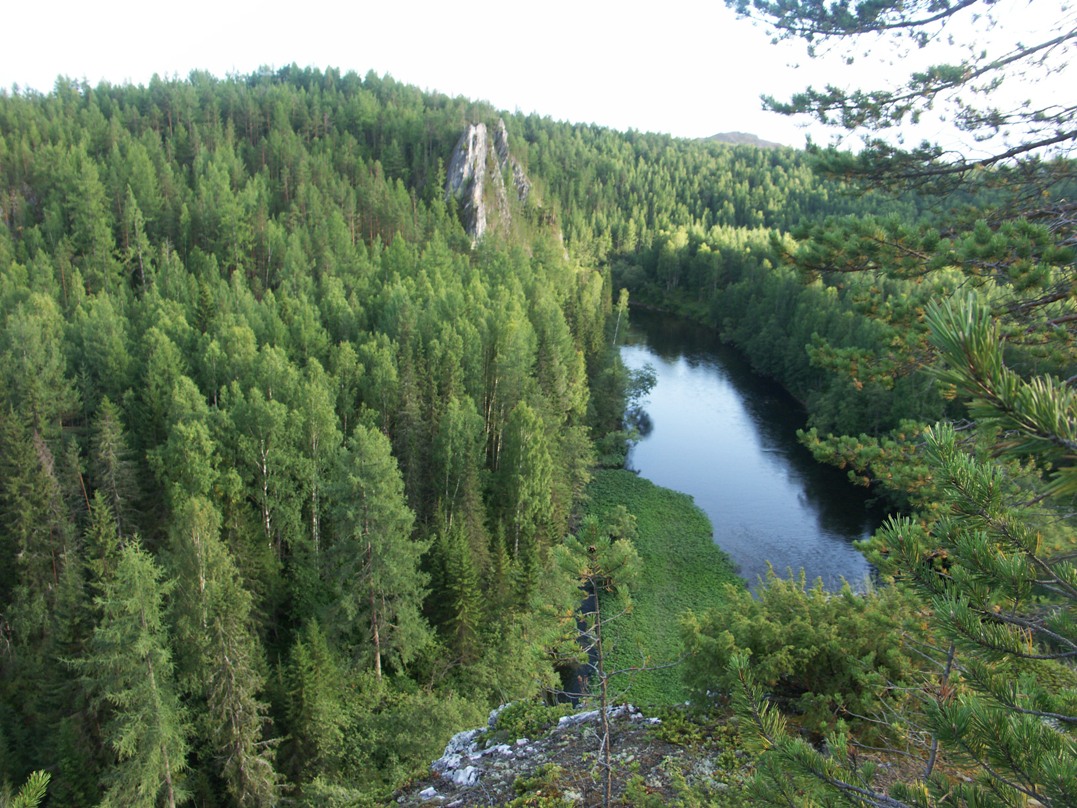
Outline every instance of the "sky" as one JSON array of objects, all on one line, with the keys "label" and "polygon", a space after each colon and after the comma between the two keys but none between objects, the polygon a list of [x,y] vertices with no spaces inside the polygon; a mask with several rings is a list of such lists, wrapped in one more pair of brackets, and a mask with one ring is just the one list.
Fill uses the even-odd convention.
[{"label": "sky", "polygon": [[[183,78],[196,68],[221,77],[291,64],[383,75],[421,88],[491,102],[496,108],[543,115],[559,120],[696,137],[737,130],[793,146],[803,146],[806,134],[825,143],[829,132],[761,109],[761,93],[784,98],[810,84],[884,81],[894,73],[895,54],[882,46],[850,66],[836,58],[809,60],[801,43],[772,44],[766,31],[734,15],[720,0],[661,0],[644,3],[603,0],[543,0],[526,4],[509,0],[355,0],[349,3],[303,0],[285,5],[275,0],[187,0],[183,4],[148,3],[143,0],[44,0],[9,4],[3,15],[6,37],[0,56],[0,88],[25,87],[48,93],[60,75],[80,81],[145,84],[154,75]],[[1021,9],[1011,22],[1030,20],[1029,9],[1055,6],[1068,0],[1001,0]]]}]

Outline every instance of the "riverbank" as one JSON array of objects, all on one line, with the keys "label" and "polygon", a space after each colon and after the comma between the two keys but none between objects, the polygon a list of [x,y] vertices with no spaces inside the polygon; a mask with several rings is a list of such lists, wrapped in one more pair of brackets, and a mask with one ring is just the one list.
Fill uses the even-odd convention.
[{"label": "riverbank", "polygon": [[687,610],[701,611],[722,604],[724,584],[744,585],[728,556],[714,544],[710,520],[688,495],[662,488],[628,470],[604,470],[597,472],[589,488],[589,512],[600,518],[622,504],[635,516],[638,535],[635,545],[643,563],[643,572],[633,594],[633,612],[606,626],[608,670],[644,667],[658,668],[620,676],[610,682],[615,698],[649,706],[678,704],[689,698],[679,666],[659,667],[678,661],[683,653],[679,624],[680,615]]}]

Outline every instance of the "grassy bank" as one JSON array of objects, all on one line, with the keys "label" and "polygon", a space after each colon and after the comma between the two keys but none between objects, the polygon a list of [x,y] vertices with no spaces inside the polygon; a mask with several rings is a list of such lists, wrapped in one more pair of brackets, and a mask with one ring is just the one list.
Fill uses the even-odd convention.
[{"label": "grassy bank", "polygon": [[[689,607],[697,612],[722,603],[722,584],[729,583],[742,584],[726,555],[713,543],[711,522],[687,495],[662,488],[627,470],[598,471],[589,489],[590,499],[589,512],[599,517],[622,504],[636,517],[638,534],[636,546],[643,563],[643,573],[633,592],[633,612],[608,626],[607,636],[613,649],[609,670],[646,664],[658,665],[678,659],[682,653],[678,618]],[[613,692],[640,705],[662,705],[683,702],[688,694],[681,680],[680,665],[666,669],[627,674],[611,682]]]}]

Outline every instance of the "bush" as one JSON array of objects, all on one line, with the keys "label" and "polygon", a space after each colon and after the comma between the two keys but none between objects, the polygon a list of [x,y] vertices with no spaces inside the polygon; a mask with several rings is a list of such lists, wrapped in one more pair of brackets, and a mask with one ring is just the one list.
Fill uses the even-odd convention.
[{"label": "bush", "polygon": [[684,675],[697,701],[704,701],[728,694],[735,685],[727,665],[735,651],[748,651],[755,678],[783,710],[798,715],[805,729],[821,733],[833,728],[838,720],[877,715],[914,671],[912,662],[902,645],[902,616],[910,613],[897,589],[889,588],[859,596],[846,586],[838,594],[825,591],[820,580],[807,588],[803,572],[798,578],[782,579],[770,571],[757,599],[741,588],[730,586],[726,591],[727,607],[684,616],[682,626],[689,655]]},{"label": "bush", "polygon": [[548,705],[538,701],[521,700],[510,704],[501,709],[497,716],[495,727],[495,736],[499,737],[503,735],[508,740],[523,738],[533,739],[543,736],[560,718],[573,712],[573,706],[567,703]]}]

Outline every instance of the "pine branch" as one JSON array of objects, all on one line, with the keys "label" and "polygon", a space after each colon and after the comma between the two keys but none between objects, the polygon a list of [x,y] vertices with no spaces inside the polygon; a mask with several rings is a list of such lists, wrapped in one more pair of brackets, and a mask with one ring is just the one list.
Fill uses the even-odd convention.
[{"label": "pine branch", "polygon": [[[913,73],[905,92],[880,91],[847,93],[834,86],[828,86],[823,93],[810,87],[794,96],[790,102],[779,102],[767,96],[764,106],[771,111],[787,115],[809,113],[824,122],[830,122],[829,114],[835,111],[841,112],[841,125],[850,130],[865,125],[865,119],[886,120],[888,125],[898,123],[919,102],[927,107],[939,93],[961,88],[991,73],[1004,70],[1013,64],[1077,39],[1077,30],[1072,30],[1054,38],[1029,47],[1019,47],[1009,54],[976,67],[968,64],[935,66],[922,73]],[[1020,114],[1020,122],[1035,121],[1041,113],[1037,110]],[[988,163],[973,163],[968,166],[992,164],[1023,152],[1013,152]],[[1031,148],[1040,148],[1051,143],[1044,143]],[[1068,119],[1062,110],[1061,119]]]},{"label": "pine branch", "polygon": [[784,32],[783,37],[800,37],[810,40],[815,37],[832,38],[856,37],[864,34],[914,30],[945,21],[965,9],[975,5],[981,0],[960,0],[955,4],[940,8],[935,4],[929,5],[929,12],[926,16],[910,18],[899,17],[889,22],[884,15],[887,8],[885,4],[872,16],[863,18],[846,10],[844,6],[836,4],[830,9],[824,9],[821,4],[805,4],[785,2],[767,2],[763,0],[726,0],[727,4],[741,15],[753,20],[771,22]]}]

